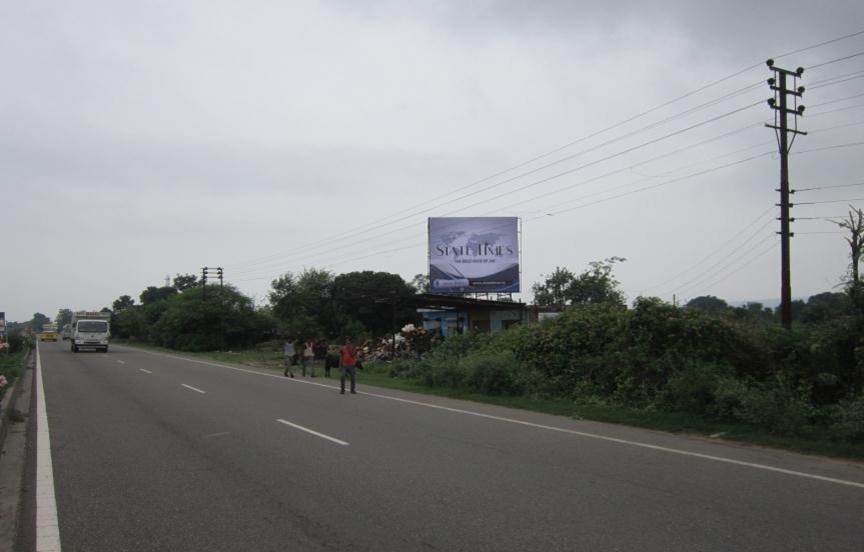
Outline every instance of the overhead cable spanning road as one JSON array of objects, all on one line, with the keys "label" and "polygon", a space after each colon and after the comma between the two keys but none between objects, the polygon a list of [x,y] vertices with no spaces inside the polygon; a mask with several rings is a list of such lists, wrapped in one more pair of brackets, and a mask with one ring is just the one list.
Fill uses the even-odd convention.
[{"label": "overhead cable spanning road", "polygon": [[71,354],[57,344],[41,344],[37,370],[37,405],[41,408],[35,518],[30,525],[42,550],[85,551],[249,551],[360,550],[381,551],[636,550],[640,551],[701,550],[859,550],[864,538],[864,469],[861,465],[450,400],[361,387],[357,395],[340,395],[330,379],[290,379],[268,372],[116,346],[107,354]]}]

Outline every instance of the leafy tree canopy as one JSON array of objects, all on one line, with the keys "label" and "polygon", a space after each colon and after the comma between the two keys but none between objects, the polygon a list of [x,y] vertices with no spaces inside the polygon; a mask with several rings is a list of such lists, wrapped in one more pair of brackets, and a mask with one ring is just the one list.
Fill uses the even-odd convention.
[{"label": "leafy tree canopy", "polygon": [[706,295],[693,298],[685,305],[685,308],[703,311],[704,312],[717,314],[725,312],[729,307],[728,303],[724,300],[711,295]]},{"label": "leafy tree canopy", "polygon": [[168,298],[178,293],[178,291],[175,287],[167,286],[162,287],[148,286],[140,295],[140,300],[143,305],[154,303]]},{"label": "leafy tree canopy", "polygon": [[183,291],[190,288],[194,287],[198,285],[198,279],[196,275],[192,274],[177,274],[173,280],[173,287],[179,291]]},{"label": "leafy tree canopy", "polygon": [[134,306],[136,302],[128,295],[122,295],[117,299],[113,302],[112,307],[114,312],[119,312]]}]

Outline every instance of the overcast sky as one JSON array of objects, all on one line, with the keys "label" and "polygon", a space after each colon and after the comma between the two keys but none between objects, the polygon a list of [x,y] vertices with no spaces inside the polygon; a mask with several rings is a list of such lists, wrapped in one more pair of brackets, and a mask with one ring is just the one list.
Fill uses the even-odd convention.
[{"label": "overcast sky", "polygon": [[[773,116],[766,104],[766,58],[864,30],[864,3],[859,1],[726,3],[525,1],[362,2],[358,1],[78,1],[5,2],[0,8],[0,208],[5,236],[0,273],[0,308],[10,320],[26,320],[37,310],[53,316],[59,308],[98,309],[177,273],[198,272],[203,265],[226,267],[227,280],[263,303],[273,277],[313,266],[340,272],[369,269],[396,272],[407,278],[426,271],[425,216],[522,216],[523,290],[559,265],[581,272],[591,261],[618,255],[627,259],[616,272],[629,299],[646,294],[682,300],[709,293],[733,300],[779,297],[779,248],[773,249],[779,167],[773,133],[759,125]],[[801,128],[815,132],[796,140],[790,162],[793,188],[863,183],[861,145],[809,152],[805,150],[864,142],[864,97],[833,101],[864,93],[864,55],[804,71],[805,94]],[[843,203],[796,206],[793,247],[793,296],[805,296],[835,288],[847,268],[844,239],[828,221],[809,218],[842,215],[848,207]],[[807,67],[864,51],[864,34],[778,59],[778,66]],[[794,201],[802,203],[864,197],[864,185],[799,192]],[[755,64],[760,65],[600,135],[564,146]],[[713,122],[665,137],[713,118]]]}]

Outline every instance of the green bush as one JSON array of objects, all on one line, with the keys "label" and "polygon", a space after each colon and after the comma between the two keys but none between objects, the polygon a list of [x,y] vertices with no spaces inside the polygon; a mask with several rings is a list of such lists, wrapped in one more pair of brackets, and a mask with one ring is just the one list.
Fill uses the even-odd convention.
[{"label": "green bush", "polygon": [[781,435],[793,435],[802,433],[818,413],[816,408],[809,402],[810,390],[806,385],[795,386],[787,377],[779,375],[772,380],[757,382],[738,388],[741,393],[738,406],[733,408],[734,416],[740,420],[757,426],[761,426]]},{"label": "green bush", "polygon": [[860,396],[856,398],[842,401],[835,407],[835,422],[832,428],[840,435],[847,440],[853,442],[864,442],[864,396]]},{"label": "green bush", "polygon": [[467,356],[459,363],[459,368],[465,373],[465,384],[473,390],[490,395],[520,395],[525,393],[528,381],[523,375],[523,370],[511,351],[505,350],[495,352],[489,351]]},{"label": "green bush", "polygon": [[735,371],[728,364],[695,360],[689,360],[679,369],[672,374],[663,392],[665,406],[671,409],[706,415],[723,417],[724,413],[730,413],[727,406],[720,406],[721,401],[727,397],[721,392],[723,384],[731,379]]}]

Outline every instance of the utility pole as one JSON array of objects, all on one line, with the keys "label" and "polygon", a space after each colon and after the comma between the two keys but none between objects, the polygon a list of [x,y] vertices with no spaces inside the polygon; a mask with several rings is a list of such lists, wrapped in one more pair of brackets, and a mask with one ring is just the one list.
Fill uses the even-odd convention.
[{"label": "utility pole", "polygon": [[[767,83],[775,96],[768,100],[768,105],[775,111],[774,124],[765,124],[766,127],[774,129],[777,136],[780,159],[780,188],[775,190],[780,192],[780,218],[781,228],[779,233],[781,237],[781,321],[784,328],[790,329],[792,320],[791,313],[791,271],[790,238],[794,235],[790,229],[790,223],[794,221],[790,216],[790,210],[794,205],[789,200],[794,191],[789,189],[788,154],[797,135],[806,135],[806,132],[797,130],[797,117],[803,115],[805,107],[798,104],[798,98],[802,97],[805,90],[804,86],[797,86],[797,81],[804,72],[804,67],[798,67],[794,72],[774,66],[774,60],[770,59],[765,63],[774,73],[774,77],[768,79]],[[789,128],[788,115],[793,115],[794,128]],[[793,107],[789,108],[789,96],[792,96]],[[792,81],[792,89],[787,87],[790,77]],[[792,139],[787,138],[792,133]]]},{"label": "utility pole", "polygon": [[208,275],[209,268],[205,266],[201,269],[202,271],[201,283],[202,287],[202,300],[206,300],[206,287]]},{"label": "utility pole", "polygon": [[223,276],[223,267],[217,267],[216,270],[220,286],[219,301],[220,306],[219,313],[220,348],[221,352],[225,350],[224,312],[224,295],[223,291],[224,287]]}]

